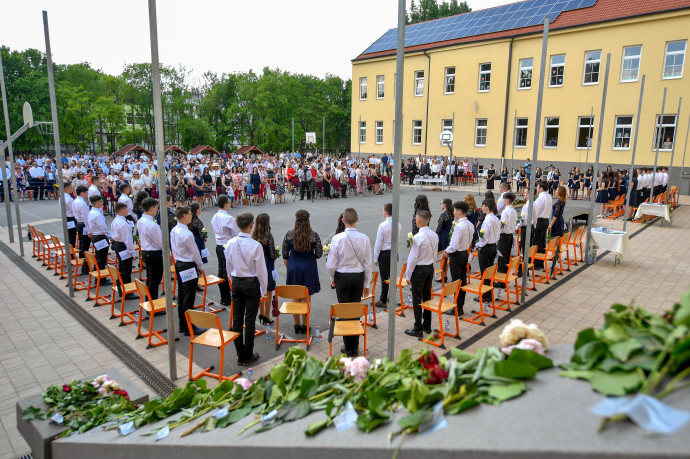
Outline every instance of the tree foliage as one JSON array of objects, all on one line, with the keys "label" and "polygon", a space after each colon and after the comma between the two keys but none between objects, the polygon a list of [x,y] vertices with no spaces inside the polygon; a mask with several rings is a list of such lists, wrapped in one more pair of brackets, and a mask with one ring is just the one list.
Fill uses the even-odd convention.
[{"label": "tree foliage", "polygon": [[417,3],[413,0],[410,2],[410,10],[406,17],[406,24],[408,25],[459,14],[470,12],[471,10],[465,1],[459,2],[456,0],[451,0],[448,2],[441,0],[440,3],[436,0],[421,0]]},{"label": "tree foliage", "polygon": [[[208,144],[219,150],[233,151],[239,145],[255,145],[267,151],[278,151],[291,149],[291,121],[295,120],[295,149],[305,149],[304,131],[317,131],[318,149],[322,148],[322,118],[326,117],[326,150],[331,151],[349,151],[351,82],[329,74],[323,80],[310,75],[294,74],[276,69],[264,68],[260,75],[251,71],[218,75],[207,71],[199,81],[194,81],[186,68],[161,65],[161,86],[165,144],[176,144],[187,150],[201,144]],[[127,64],[120,75],[109,75],[85,62],[71,65],[54,64],[61,144],[70,151],[97,151],[112,152],[129,142],[151,148],[155,143],[151,67],[148,63]],[[3,46],[2,52],[9,106],[11,128],[15,132],[22,124],[22,104],[26,100],[32,105],[35,121],[51,121],[45,55],[37,50],[13,51]],[[36,151],[48,148],[53,138],[43,138],[36,129],[30,129],[14,143],[16,151]],[[0,119],[0,132],[4,135],[4,120]]]}]

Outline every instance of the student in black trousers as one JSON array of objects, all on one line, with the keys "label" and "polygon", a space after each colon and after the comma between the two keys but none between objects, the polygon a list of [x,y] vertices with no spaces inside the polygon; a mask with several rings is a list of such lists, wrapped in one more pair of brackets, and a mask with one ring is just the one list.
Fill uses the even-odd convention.
[{"label": "student in black trousers", "polygon": [[89,208],[86,201],[88,194],[88,188],[83,185],[79,185],[76,190],[77,196],[73,204],[73,211],[77,221],[76,228],[79,239],[79,258],[83,260],[82,269],[82,275],[88,275],[89,271],[85,258],[85,253],[89,250],[91,241],[91,236],[89,232],[88,221]]},{"label": "student in black trousers", "polygon": [[159,295],[159,287],[163,277],[162,233],[160,228],[154,219],[158,211],[158,200],[149,197],[144,199],[141,204],[143,212],[142,216],[137,222],[137,231],[142,252],[141,257],[146,267],[146,284],[152,299],[158,299]]},{"label": "student in black trousers", "polygon": [[[472,243],[472,239],[474,234],[474,227],[467,219],[467,215],[470,211],[469,204],[463,201],[456,201],[453,205],[455,218],[458,220],[454,228],[450,243],[446,251],[448,255],[448,263],[452,281],[461,280],[461,286],[467,285],[467,267],[469,256],[468,251]],[[466,292],[460,289],[457,298],[458,315],[464,315],[463,309],[465,300]],[[455,315],[452,309],[446,312],[447,315]]]},{"label": "student in black trousers", "polygon": [[77,221],[74,215],[73,206],[74,200],[71,196],[73,191],[73,187],[71,183],[65,181],[64,188],[64,193],[66,212],[65,210],[67,224],[68,228],[68,239],[69,243],[72,247],[76,247],[77,230],[76,225],[77,225]]},{"label": "student in black trousers", "polygon": [[[392,203],[386,203],[383,207],[383,214],[385,221],[380,224],[377,233],[377,237],[374,250],[374,260],[379,268],[379,275],[381,283],[381,287],[380,300],[375,305],[380,308],[387,308],[389,289],[389,284],[385,282],[390,279],[391,242],[392,236]],[[401,233],[402,227],[399,222],[399,236]]]}]

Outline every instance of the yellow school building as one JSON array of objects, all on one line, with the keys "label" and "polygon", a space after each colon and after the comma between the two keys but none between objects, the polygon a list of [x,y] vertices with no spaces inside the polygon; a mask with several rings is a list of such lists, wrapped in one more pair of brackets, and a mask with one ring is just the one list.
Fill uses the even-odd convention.
[{"label": "yellow school building", "polygon": [[[550,18],[542,111],[537,141],[539,163],[563,163],[594,162],[598,135],[601,128],[601,163],[621,165],[630,164],[642,75],[646,76],[635,163],[653,166],[657,143],[660,149],[658,165],[669,165],[674,145],[674,167],[681,166],[690,112],[690,76],[685,68],[690,22],[690,0],[529,0],[523,2],[407,26],[404,65],[402,154],[448,156],[450,150],[440,142],[441,131],[450,130],[454,134],[453,156],[483,159],[483,164],[495,159],[496,167],[513,156],[517,163],[533,155],[544,15],[549,12]],[[377,154],[393,152],[396,62],[396,30],[390,30],[352,61],[352,116],[351,151]],[[603,125],[600,116],[607,54],[611,60]],[[661,118],[663,90],[667,90],[665,107]],[[678,112],[679,97],[683,104]]]}]

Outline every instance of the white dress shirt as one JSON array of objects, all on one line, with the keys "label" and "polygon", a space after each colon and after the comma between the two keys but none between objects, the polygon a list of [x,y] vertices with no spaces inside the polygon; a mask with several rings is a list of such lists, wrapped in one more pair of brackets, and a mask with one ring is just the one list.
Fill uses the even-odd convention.
[{"label": "white dress shirt", "polygon": [[88,213],[89,233],[93,236],[100,235],[104,235],[108,237],[108,238],[112,238],[112,234],[109,230],[107,226],[106,221],[101,208],[93,207]]},{"label": "white dress shirt", "polygon": [[88,206],[82,196],[78,196],[74,201],[72,206],[75,217],[77,221],[84,224],[88,234],[90,233],[89,228],[89,224],[88,220],[89,210]]},{"label": "white dress shirt", "polygon": [[74,200],[69,193],[64,193],[64,195],[66,211],[65,213],[67,218],[74,217],[75,217],[74,211],[73,208]]},{"label": "white dress shirt", "polygon": [[414,236],[407,262],[406,278],[410,283],[414,268],[418,265],[433,265],[438,246],[438,235],[427,226],[420,228],[418,233]]},{"label": "white dress shirt", "polygon": [[347,273],[357,273],[364,272],[364,285],[367,289],[371,280],[372,270],[372,258],[370,241],[368,237],[354,228],[346,228],[344,232],[335,235],[331,241],[329,253],[327,260],[327,270],[332,282],[336,272]]},{"label": "white dress shirt", "polygon": [[111,224],[111,231],[114,242],[115,241],[124,243],[126,247],[126,251],[133,257],[135,254],[132,232],[127,219],[124,216],[117,215]]},{"label": "white dress shirt", "polygon": [[45,172],[43,168],[39,166],[35,167],[31,167],[29,170],[30,177],[35,179],[38,178],[44,178],[45,174]]},{"label": "white dress shirt", "polygon": [[552,214],[552,196],[546,191],[544,191],[539,194],[534,204],[534,213],[537,219],[541,218],[550,219]]},{"label": "white dress shirt", "polygon": [[162,235],[160,227],[153,219],[150,215],[144,214],[141,219],[137,222],[137,232],[140,239],[140,243],[142,251],[155,251],[162,250]]},{"label": "white dress shirt", "polygon": [[474,227],[465,216],[457,221],[455,228],[454,228],[450,243],[446,250],[447,254],[458,252],[467,251],[471,244],[474,233]]},{"label": "white dress shirt", "polygon": [[497,210],[499,214],[502,214],[503,210],[505,207],[505,205],[504,196],[506,192],[503,192],[498,199],[496,205],[497,203]]},{"label": "white dress shirt", "polygon": [[260,285],[261,297],[265,296],[267,292],[268,280],[268,276],[263,249],[260,243],[252,238],[249,233],[240,232],[237,236],[232,238],[229,242],[225,250],[226,268],[228,274],[233,277],[256,277],[259,281]]},{"label": "white dress shirt", "polygon": [[88,189],[88,193],[87,197],[90,199],[93,196],[101,196],[100,191],[97,186],[93,185],[90,185]]},{"label": "white dress shirt", "polygon": [[494,244],[498,242],[500,235],[500,220],[492,213],[487,214],[481,227],[480,233],[480,237],[479,242],[475,245],[478,247],[483,247],[488,244]]},{"label": "white dress shirt", "polygon": [[194,262],[199,271],[203,271],[203,262],[202,262],[199,250],[195,242],[193,235],[186,225],[179,223],[173,229],[170,234],[170,243],[173,254],[176,261],[187,262]]},{"label": "white dress shirt", "polygon": [[[519,224],[515,226],[515,232],[517,232],[521,227],[525,227],[528,223],[531,220],[528,218],[529,210],[529,201],[524,204],[521,210],[521,220]],[[536,224],[536,220],[532,219],[531,223],[532,225]]]},{"label": "white dress shirt", "polygon": [[[224,245],[229,241],[240,233],[239,229],[237,226],[234,218],[228,214],[226,210],[220,210],[212,217],[211,224],[215,235],[216,245]],[[250,277],[248,276],[239,276],[242,277]]]},{"label": "white dress shirt", "polygon": [[510,205],[505,207],[505,208],[501,214],[500,225],[500,234],[513,234],[516,225],[517,219],[517,213],[511,204]]},{"label": "white dress shirt", "polygon": [[[373,260],[377,262],[381,251],[387,250],[391,250],[392,240],[392,217],[387,217],[385,221],[380,224],[377,231],[377,236],[374,249],[374,253]],[[399,236],[402,232],[402,226],[399,222]]]},{"label": "white dress shirt", "polygon": [[118,199],[118,202],[121,202],[126,204],[127,205],[128,215],[133,217],[136,222],[136,217],[133,212],[133,204],[131,198],[127,195],[123,193]]}]

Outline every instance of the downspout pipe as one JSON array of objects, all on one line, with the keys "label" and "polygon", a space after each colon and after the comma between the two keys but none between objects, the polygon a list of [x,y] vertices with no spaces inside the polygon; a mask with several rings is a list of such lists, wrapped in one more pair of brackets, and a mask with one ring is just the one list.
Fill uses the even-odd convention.
[{"label": "downspout pipe", "polygon": [[512,60],[513,47],[514,37],[511,37],[509,47],[506,88],[505,101],[504,113],[503,132],[502,149],[501,156],[501,169],[502,171],[505,161],[507,132],[508,114],[509,105],[510,85],[511,78]]},{"label": "downspout pipe", "polygon": [[425,132],[424,152],[425,158],[427,154],[428,125],[429,106],[430,84],[430,56],[428,55],[426,50],[423,51],[424,56],[428,58],[428,69],[427,74],[428,76],[426,104],[426,115],[424,132]]}]

